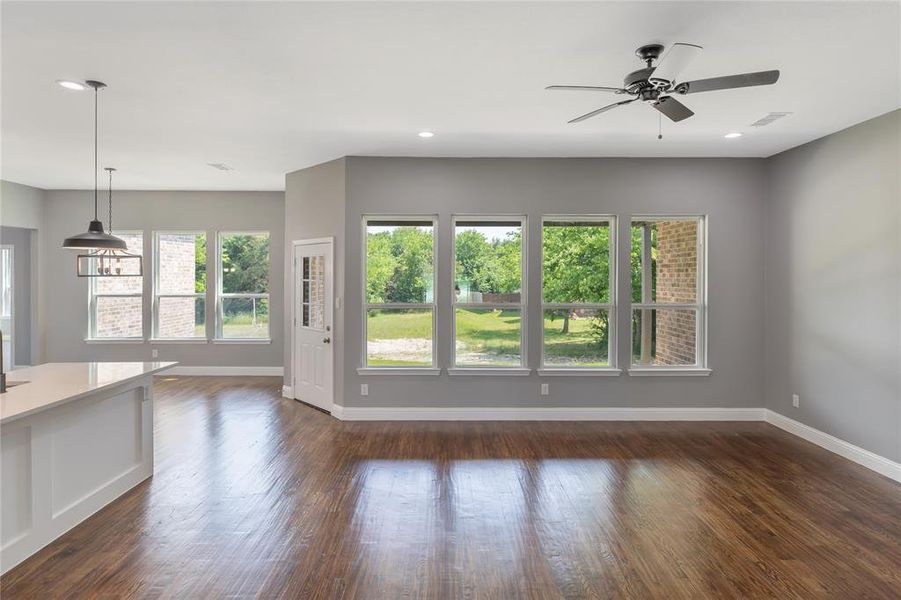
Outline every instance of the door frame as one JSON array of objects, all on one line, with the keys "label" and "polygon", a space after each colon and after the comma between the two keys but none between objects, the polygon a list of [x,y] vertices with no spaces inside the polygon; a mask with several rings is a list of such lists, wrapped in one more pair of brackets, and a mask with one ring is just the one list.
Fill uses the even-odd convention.
[{"label": "door frame", "polygon": [[335,268],[334,236],[311,238],[292,241],[292,252],[291,303],[290,316],[292,325],[291,330],[291,371],[292,375],[291,388],[291,398],[297,400],[296,379],[296,343],[297,333],[296,296],[298,267],[296,259],[296,253],[299,246],[322,244],[328,244],[330,249],[331,261],[327,285],[328,295],[332,305],[330,309],[332,315],[331,332],[332,342],[330,346],[331,350],[329,360],[331,364],[331,397],[329,401],[330,413],[333,412],[335,404],[334,400],[335,390],[335,335],[336,331],[335,324],[335,298],[334,294],[335,286],[334,278]]}]

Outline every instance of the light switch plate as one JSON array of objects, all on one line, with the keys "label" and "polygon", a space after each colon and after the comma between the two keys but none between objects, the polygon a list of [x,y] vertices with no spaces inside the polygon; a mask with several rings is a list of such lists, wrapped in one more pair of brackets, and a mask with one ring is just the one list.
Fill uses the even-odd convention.
[{"label": "light switch plate", "polygon": [[545,383],[543,383],[542,382],[540,391],[541,395],[545,396],[549,395],[549,384]]},{"label": "light switch plate", "polygon": [[798,408],[799,408],[800,402],[800,398],[798,394],[793,394],[792,397],[792,403],[793,407]]},{"label": "light switch plate", "polygon": [[368,396],[369,392],[368,384],[361,384],[360,387],[360,392],[361,396]]}]

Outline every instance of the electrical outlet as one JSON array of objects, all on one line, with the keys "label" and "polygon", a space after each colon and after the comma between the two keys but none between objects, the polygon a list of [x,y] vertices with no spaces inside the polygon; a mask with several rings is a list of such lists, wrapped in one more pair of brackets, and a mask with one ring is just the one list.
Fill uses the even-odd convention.
[{"label": "electrical outlet", "polygon": [[369,392],[368,384],[361,384],[360,387],[360,392],[361,396],[368,396]]},{"label": "electrical outlet", "polygon": [[151,352],[152,358],[158,358],[158,349],[152,349]]},{"label": "electrical outlet", "polygon": [[541,386],[540,391],[541,395],[545,396],[549,395],[549,384],[545,383],[542,383]]},{"label": "electrical outlet", "polygon": [[800,398],[798,394],[792,394],[792,401],[793,407],[798,408],[799,408],[800,402]]}]

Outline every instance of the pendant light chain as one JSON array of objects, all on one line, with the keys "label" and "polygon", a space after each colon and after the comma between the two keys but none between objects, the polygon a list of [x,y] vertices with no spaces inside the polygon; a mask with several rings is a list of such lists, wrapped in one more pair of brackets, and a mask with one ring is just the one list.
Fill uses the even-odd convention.
[{"label": "pendant light chain", "polygon": [[112,219],[112,174],[114,169],[108,167],[109,179],[109,206],[108,229],[108,233],[113,234]]}]

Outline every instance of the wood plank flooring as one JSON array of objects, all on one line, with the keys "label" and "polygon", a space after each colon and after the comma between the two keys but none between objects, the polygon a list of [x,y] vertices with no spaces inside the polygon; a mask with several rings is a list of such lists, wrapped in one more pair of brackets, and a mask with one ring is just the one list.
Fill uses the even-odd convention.
[{"label": "wood plank flooring", "polygon": [[901,598],[901,485],[762,423],[343,423],[304,405],[278,397],[281,381],[273,378],[184,378],[158,380],[155,415],[156,475],[13,570],[0,580],[2,599],[33,598],[668,598]]}]

